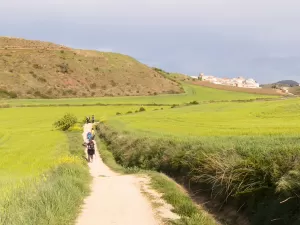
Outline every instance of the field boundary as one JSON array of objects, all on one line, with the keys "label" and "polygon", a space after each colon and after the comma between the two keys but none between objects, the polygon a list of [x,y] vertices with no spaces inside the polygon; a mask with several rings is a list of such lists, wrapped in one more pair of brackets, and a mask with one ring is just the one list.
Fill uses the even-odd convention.
[{"label": "field boundary", "polygon": [[190,102],[178,104],[172,104],[146,103],[145,104],[141,103],[137,104],[131,103],[126,104],[126,103],[119,104],[117,103],[110,103],[112,104],[107,103],[107,104],[103,103],[85,104],[68,104],[70,103],[63,104],[65,103],[59,104],[22,104],[18,105],[14,104],[10,104],[0,103],[0,108],[10,108],[41,107],[57,107],[72,106],[79,107],[100,106],[174,106],[185,106],[197,104],[203,104],[222,103],[231,102],[238,103],[262,101],[275,101],[286,100],[292,98],[297,98],[297,96],[293,96],[295,97],[275,98],[259,98],[251,99],[237,100],[239,99],[233,100],[215,100],[201,101],[197,101],[195,100]]}]

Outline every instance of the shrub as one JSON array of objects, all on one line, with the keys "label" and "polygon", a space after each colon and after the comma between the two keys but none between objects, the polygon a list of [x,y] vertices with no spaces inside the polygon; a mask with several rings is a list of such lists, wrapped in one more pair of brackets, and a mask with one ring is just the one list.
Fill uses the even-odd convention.
[{"label": "shrub", "polygon": [[0,89],[0,97],[16,98],[17,98],[17,94],[15,92],[4,90],[6,89]]},{"label": "shrub", "polygon": [[110,82],[113,87],[117,86],[117,83],[113,80],[110,81]]},{"label": "shrub", "polygon": [[132,112],[133,111],[129,111],[125,114],[131,114]]},{"label": "shrub", "polygon": [[117,112],[116,115],[123,115],[119,112]]},{"label": "shrub", "polygon": [[60,119],[53,124],[55,127],[61,130],[65,131],[69,129],[71,127],[77,123],[77,119],[75,115],[68,113],[66,114]]},{"label": "shrub", "polygon": [[59,52],[63,54],[64,52],[64,50],[62,50]]},{"label": "shrub", "polygon": [[43,69],[41,68],[43,67],[38,64],[33,64],[33,68],[38,69]]},{"label": "shrub", "polygon": [[66,63],[60,63],[62,64],[58,64],[57,67],[59,67],[61,73],[69,73],[69,65]]},{"label": "shrub", "polygon": [[140,107],[139,112],[142,112],[147,110],[143,107]]},{"label": "shrub", "polygon": [[38,77],[38,79],[36,79],[40,82],[43,82],[44,83],[48,81],[46,79],[42,77]]},{"label": "shrub", "polygon": [[195,101],[193,101],[188,104],[192,105],[196,105],[200,103],[199,102]]},{"label": "shrub", "polygon": [[97,67],[94,68],[95,71],[99,71],[99,68]]},{"label": "shrub", "polygon": [[94,89],[98,86],[97,85],[96,83],[92,83],[91,85],[90,83],[90,88]]},{"label": "shrub", "polygon": [[32,94],[34,94],[34,96],[46,99],[46,98],[50,98],[48,96],[44,94],[39,91],[36,91]]},{"label": "shrub", "polygon": [[9,69],[9,72],[13,73],[13,69]]}]

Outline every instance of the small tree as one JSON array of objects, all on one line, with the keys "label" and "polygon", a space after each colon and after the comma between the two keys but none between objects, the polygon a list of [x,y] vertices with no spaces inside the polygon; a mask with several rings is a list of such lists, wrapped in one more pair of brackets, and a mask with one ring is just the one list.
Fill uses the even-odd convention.
[{"label": "small tree", "polygon": [[143,107],[140,107],[139,112],[142,112],[147,110]]},{"label": "small tree", "polygon": [[60,69],[60,72],[64,73],[68,73],[69,71],[69,65],[66,63],[62,63],[57,65]]},{"label": "small tree", "polygon": [[65,131],[69,129],[71,127],[77,123],[77,119],[75,115],[68,113],[66,114],[60,119],[53,124],[55,127],[61,130]]}]

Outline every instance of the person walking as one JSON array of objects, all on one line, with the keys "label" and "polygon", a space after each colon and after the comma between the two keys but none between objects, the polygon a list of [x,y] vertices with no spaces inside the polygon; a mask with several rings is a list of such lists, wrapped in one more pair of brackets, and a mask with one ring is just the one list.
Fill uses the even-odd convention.
[{"label": "person walking", "polygon": [[95,131],[93,127],[91,132],[92,136],[92,140],[94,140],[95,136]]},{"label": "person walking", "polygon": [[92,115],[92,123],[94,123],[95,122],[94,117],[94,115]]},{"label": "person walking", "polygon": [[89,162],[93,162],[93,157],[95,153],[95,145],[93,140],[91,139],[90,138],[87,145],[88,161]]}]

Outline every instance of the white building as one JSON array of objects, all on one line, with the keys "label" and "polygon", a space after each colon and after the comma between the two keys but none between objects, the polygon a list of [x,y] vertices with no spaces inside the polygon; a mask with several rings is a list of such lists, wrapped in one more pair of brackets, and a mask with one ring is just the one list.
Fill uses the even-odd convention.
[{"label": "white building", "polygon": [[246,88],[260,88],[258,83],[253,79],[251,78],[249,79],[245,79],[244,77],[239,77],[230,79],[226,78],[219,78],[212,76],[208,76],[201,73],[198,78],[199,79],[203,81],[207,81],[215,84],[231,86]]}]

